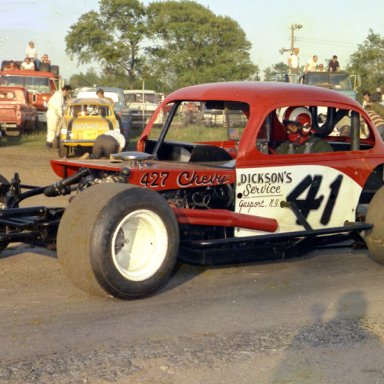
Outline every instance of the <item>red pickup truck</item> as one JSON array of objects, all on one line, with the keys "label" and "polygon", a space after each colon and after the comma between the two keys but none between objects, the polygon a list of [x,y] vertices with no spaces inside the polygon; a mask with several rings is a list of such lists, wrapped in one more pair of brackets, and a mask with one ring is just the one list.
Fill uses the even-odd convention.
[{"label": "red pickup truck", "polygon": [[4,86],[0,88],[0,126],[2,135],[9,136],[20,136],[25,130],[33,131],[36,129],[37,119],[37,109],[34,107],[29,99],[27,89],[23,87],[18,87]]}]

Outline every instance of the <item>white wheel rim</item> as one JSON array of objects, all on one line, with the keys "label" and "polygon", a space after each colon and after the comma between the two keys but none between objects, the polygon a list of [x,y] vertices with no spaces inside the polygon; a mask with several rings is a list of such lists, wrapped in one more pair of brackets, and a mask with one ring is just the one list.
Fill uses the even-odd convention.
[{"label": "white wheel rim", "polygon": [[166,256],[168,245],[168,235],[167,230],[161,218],[155,213],[149,210],[135,210],[129,214],[120,222],[113,235],[112,242],[112,254],[114,265],[125,278],[132,281],[142,281],[148,279],[158,271]]}]

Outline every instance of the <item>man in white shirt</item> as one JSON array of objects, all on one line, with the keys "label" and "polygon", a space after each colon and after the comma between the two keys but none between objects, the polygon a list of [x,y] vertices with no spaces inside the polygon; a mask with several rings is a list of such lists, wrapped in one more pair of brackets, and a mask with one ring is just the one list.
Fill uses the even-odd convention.
[{"label": "man in white shirt", "polygon": [[317,64],[318,59],[318,57],[317,55],[313,55],[312,59],[311,59],[306,63],[304,71],[307,72],[313,72],[317,71],[318,67],[318,62]]},{"label": "man in white shirt", "polygon": [[294,83],[298,82],[296,80],[299,73],[299,61],[298,57],[299,53],[299,48],[294,48],[289,58],[288,57],[289,74],[290,82]]},{"label": "man in white shirt", "polygon": [[24,61],[21,65],[21,69],[24,70],[35,70],[35,66],[34,64],[29,57],[26,57]]},{"label": "man in white shirt", "polygon": [[58,125],[59,119],[61,119],[63,115],[63,111],[65,104],[65,97],[70,93],[72,89],[70,85],[65,85],[62,89],[55,92],[51,97],[47,105],[48,108],[46,116],[47,116],[47,148],[51,149],[53,145],[53,142],[57,134],[58,129]]},{"label": "man in white shirt", "polygon": [[37,58],[37,50],[35,47],[35,43],[32,41],[30,41],[25,51],[26,57],[30,58],[31,61],[34,65],[37,70],[39,69],[40,63],[40,62]]}]

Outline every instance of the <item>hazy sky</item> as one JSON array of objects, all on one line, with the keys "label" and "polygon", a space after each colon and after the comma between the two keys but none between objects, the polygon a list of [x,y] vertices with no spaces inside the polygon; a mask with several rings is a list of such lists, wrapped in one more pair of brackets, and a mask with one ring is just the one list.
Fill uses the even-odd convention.
[{"label": "hazy sky", "polygon": [[[345,66],[351,54],[357,50],[358,44],[362,44],[368,35],[370,29],[384,37],[384,0],[378,0],[267,0],[195,0],[208,8],[216,14],[229,16],[238,22],[252,45],[251,60],[262,69],[282,61],[286,62],[288,53],[281,55],[278,50],[290,47],[290,27],[294,24],[302,24],[302,28],[295,31],[296,46],[300,48],[300,64],[304,64],[314,54],[319,55],[319,62],[327,63],[329,58],[334,54],[338,55],[341,66]],[[1,0],[0,5],[1,32],[0,37],[0,59],[23,59],[28,40],[34,40],[40,57],[43,53],[48,53],[54,63],[60,65],[61,74],[68,79],[71,74],[81,71],[85,72],[86,68],[80,67],[65,54],[65,38],[70,26],[76,23],[82,14],[91,10],[99,11],[98,0],[17,0],[7,1]],[[144,5],[152,2],[145,0]]]}]

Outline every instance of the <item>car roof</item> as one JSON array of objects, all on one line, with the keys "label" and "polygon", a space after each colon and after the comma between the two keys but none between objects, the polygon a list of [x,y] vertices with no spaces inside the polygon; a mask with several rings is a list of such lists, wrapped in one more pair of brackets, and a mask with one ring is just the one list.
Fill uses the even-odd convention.
[{"label": "car roof", "polygon": [[69,105],[71,106],[76,105],[84,105],[88,104],[97,105],[108,106],[108,107],[112,106],[113,102],[110,100],[106,98],[74,98],[69,101]]},{"label": "car roof", "polygon": [[280,102],[286,102],[288,106],[296,103],[305,105],[309,102],[327,102],[352,105],[361,110],[361,106],[351,98],[335,91],[320,87],[309,85],[274,82],[240,81],[234,82],[228,82],[210,83],[186,87],[175,91],[168,95],[164,101],[166,103],[175,100],[210,100],[239,101],[247,103],[250,105],[257,104],[264,106],[274,104]]}]

